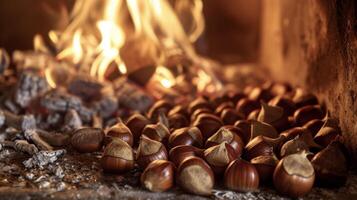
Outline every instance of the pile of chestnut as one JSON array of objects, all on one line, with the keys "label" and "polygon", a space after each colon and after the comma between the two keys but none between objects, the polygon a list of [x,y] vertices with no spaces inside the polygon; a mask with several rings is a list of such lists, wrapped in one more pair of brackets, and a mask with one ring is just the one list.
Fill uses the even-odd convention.
[{"label": "pile of chestnut", "polygon": [[174,105],[170,102],[165,100],[159,100],[151,108],[146,115],[134,114],[127,119],[125,124],[121,119],[113,126],[106,129],[83,128],[76,130],[72,137],[72,147],[81,152],[89,152],[98,151],[105,147],[101,162],[101,166],[105,172],[116,173],[123,173],[132,169],[137,165],[143,170],[140,181],[146,189],[156,192],[162,192],[171,188],[176,184],[185,191],[199,195],[210,195],[215,185],[222,182],[227,189],[241,192],[256,191],[260,185],[273,185],[279,193],[292,197],[299,197],[308,193],[314,185],[337,187],[343,185],[346,181],[348,169],[348,162],[339,128],[334,119],[330,118],[328,112],[320,105],[316,96],[299,88],[295,89],[284,83],[269,83],[262,86],[248,86],[241,92],[227,92],[223,95],[212,97],[201,96],[186,105]]}]

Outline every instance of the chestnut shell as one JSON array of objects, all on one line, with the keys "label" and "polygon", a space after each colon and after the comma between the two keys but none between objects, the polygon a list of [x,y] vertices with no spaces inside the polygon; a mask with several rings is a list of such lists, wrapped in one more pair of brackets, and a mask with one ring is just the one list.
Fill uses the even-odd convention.
[{"label": "chestnut shell", "polygon": [[232,161],[227,168],[224,175],[224,180],[225,186],[229,189],[241,192],[248,192],[257,190],[259,185],[259,176],[258,172],[255,167],[255,166],[248,162],[241,159],[237,159],[233,161]]}]

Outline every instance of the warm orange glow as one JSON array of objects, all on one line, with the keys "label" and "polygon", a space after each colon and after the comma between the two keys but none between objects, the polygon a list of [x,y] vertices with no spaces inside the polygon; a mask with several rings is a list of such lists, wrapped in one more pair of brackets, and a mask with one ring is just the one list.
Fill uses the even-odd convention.
[{"label": "warm orange glow", "polygon": [[153,79],[158,81],[164,88],[170,88],[176,84],[175,78],[172,74],[166,67],[162,66],[158,66],[157,68],[154,76]]},{"label": "warm orange glow", "polygon": [[72,44],[71,46],[65,49],[57,55],[57,58],[60,59],[66,59],[64,58],[72,57],[72,61],[76,64],[80,62],[82,58],[83,54],[82,47],[81,43],[82,31],[83,30],[79,29],[74,33]]},{"label": "warm orange glow", "polygon": [[56,88],[56,86],[57,86],[55,82],[52,78],[51,72],[51,68],[46,68],[45,71],[45,76],[47,81],[51,88]]}]

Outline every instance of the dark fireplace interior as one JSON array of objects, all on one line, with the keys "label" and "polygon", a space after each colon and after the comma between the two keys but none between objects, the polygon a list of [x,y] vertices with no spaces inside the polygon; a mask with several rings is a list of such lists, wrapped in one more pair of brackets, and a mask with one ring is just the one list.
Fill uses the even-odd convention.
[{"label": "dark fireplace interior", "polygon": [[295,0],[218,0],[91,0],[13,0],[0,2],[0,199],[243,199],[357,199],[357,2],[352,0],[299,1]]}]

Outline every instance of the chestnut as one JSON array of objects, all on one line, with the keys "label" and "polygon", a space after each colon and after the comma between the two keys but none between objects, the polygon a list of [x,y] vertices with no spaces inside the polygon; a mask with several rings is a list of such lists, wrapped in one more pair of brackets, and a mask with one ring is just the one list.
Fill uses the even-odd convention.
[{"label": "chestnut", "polygon": [[316,149],[320,149],[322,147],[316,143],[315,142],[312,135],[310,131],[305,128],[301,127],[294,127],[296,128],[292,128],[285,131],[280,134],[286,137],[286,141],[291,140],[299,136],[301,140],[305,142],[308,146],[310,148]]},{"label": "chestnut", "polygon": [[293,101],[285,97],[281,96],[277,96],[275,97],[269,101],[268,105],[276,107],[280,107],[283,108],[285,117],[286,116],[291,116],[294,112],[296,109],[295,105]]},{"label": "chestnut", "polygon": [[194,126],[200,129],[201,132],[204,139],[205,140],[214,134],[223,124],[221,120],[217,116],[210,114],[202,114],[197,117],[197,118],[192,124],[192,126]]},{"label": "chestnut", "polygon": [[331,143],[339,134],[339,133],[335,128],[326,126],[323,126],[314,137],[314,141],[318,144],[324,147],[325,147]]},{"label": "chestnut", "polygon": [[126,142],[131,146],[133,145],[133,136],[129,128],[120,120],[119,121],[119,122],[113,126],[109,128],[106,135],[110,137],[116,137]]},{"label": "chestnut", "polygon": [[205,160],[210,165],[212,169],[216,174],[220,174],[223,173],[229,163],[237,158],[237,155],[234,149],[230,145],[225,142],[218,144],[207,149],[203,152]]},{"label": "chestnut", "polygon": [[117,172],[121,173],[130,170],[134,167],[134,156],[132,148],[125,142],[120,139],[116,138],[115,138],[105,147],[103,155],[101,159],[101,165],[104,171],[111,172]]},{"label": "chestnut", "polygon": [[203,150],[200,149],[196,147],[188,145],[180,145],[171,149],[169,153],[169,157],[172,162],[177,166],[178,166],[186,159],[194,156],[201,157],[203,154]]},{"label": "chestnut", "polygon": [[258,121],[264,122],[270,124],[274,127],[279,131],[281,131],[287,129],[289,125],[289,123],[287,115],[284,114],[284,109],[280,107],[276,106],[270,106],[267,104],[263,102],[262,103],[262,107],[257,118]]},{"label": "chestnut", "polygon": [[309,105],[316,105],[318,104],[318,100],[316,96],[312,94],[307,92],[300,88],[299,88],[295,90],[295,93],[293,97],[293,101],[295,104],[297,108],[300,108]]},{"label": "chestnut", "polygon": [[244,114],[240,113],[234,109],[232,108],[227,108],[222,111],[220,116],[222,121],[225,125],[232,125],[238,120],[244,119],[245,118]]},{"label": "chestnut", "polygon": [[201,147],[203,144],[203,138],[200,130],[196,127],[186,127],[175,130],[171,135],[170,135],[168,143],[169,148],[172,148],[176,146],[183,145],[190,145],[198,147]]},{"label": "chestnut", "polygon": [[207,109],[212,110],[211,105],[207,100],[201,97],[200,97],[196,99],[189,104],[188,109],[189,113],[192,114],[195,110],[205,108],[203,109]]},{"label": "chestnut", "polygon": [[246,95],[240,92],[233,92],[229,94],[230,98],[234,105],[236,105],[239,100],[246,97]]},{"label": "chestnut", "polygon": [[168,113],[168,115],[169,117],[176,114],[180,114],[186,117],[189,117],[189,114],[186,106],[181,105],[177,105],[171,109]]},{"label": "chestnut", "polygon": [[199,116],[202,114],[212,114],[212,111],[210,109],[204,108],[200,108],[196,110],[191,114],[190,120],[193,121],[195,121],[198,117]]},{"label": "chestnut", "polygon": [[101,149],[104,141],[104,135],[105,135],[103,130],[98,128],[91,128],[85,127],[87,128],[80,128],[74,131],[74,132],[71,138],[71,144],[73,148],[80,152],[84,153],[88,153],[98,151]]},{"label": "chestnut", "polygon": [[138,113],[136,113],[129,117],[129,118],[126,123],[127,126],[131,131],[133,135],[133,139],[136,144],[138,143],[143,130],[145,126],[151,123],[146,117]]},{"label": "chestnut", "polygon": [[150,163],[146,168],[142,174],[140,178],[141,184],[147,189],[154,192],[163,192],[173,187],[174,183],[174,174],[175,168],[172,162],[165,160],[155,160]]},{"label": "chestnut", "polygon": [[273,97],[269,90],[269,89],[264,88],[260,87],[256,87],[252,89],[249,94],[248,98],[255,101],[259,101],[261,100],[265,102],[267,102]]},{"label": "chestnut", "polygon": [[270,86],[270,90],[273,96],[279,96],[286,95],[286,94],[291,92],[292,91],[292,87],[289,84],[285,83],[274,83]]},{"label": "chestnut", "polygon": [[313,120],[314,119],[322,119],[324,116],[323,112],[320,106],[318,105],[313,106],[311,105],[307,105],[309,106],[305,106],[298,109],[294,112],[294,119],[296,124],[300,126],[302,126],[309,121]]},{"label": "chestnut", "polygon": [[247,120],[257,120],[258,118],[259,112],[260,114],[260,109],[256,109],[249,113],[248,117],[247,115]]},{"label": "chestnut", "polygon": [[291,154],[299,153],[300,152],[304,151],[308,152],[309,150],[309,146],[304,142],[300,136],[297,136],[297,137],[293,139],[288,141],[282,145],[280,152],[280,154],[281,158],[282,158]]},{"label": "chestnut", "polygon": [[215,109],[215,112],[214,110],[215,115],[220,116],[224,109],[229,108],[234,108],[234,104],[231,102],[225,102],[221,104]]},{"label": "chestnut", "polygon": [[255,166],[257,171],[259,175],[259,181],[262,183],[266,183],[271,180],[272,180],[275,168],[279,161],[274,154],[270,155],[265,155],[256,157],[251,160],[251,163]]},{"label": "chestnut", "polygon": [[248,120],[239,120],[235,122],[234,126],[240,130],[242,134],[240,136],[243,140],[245,144],[248,143],[251,137],[251,127],[252,121]]},{"label": "chestnut", "polygon": [[259,185],[259,176],[258,172],[253,164],[250,163],[241,159],[237,159],[233,161],[232,161],[227,168],[224,175],[224,183],[227,188],[233,190],[241,192],[248,192],[257,190]]},{"label": "chestnut", "polygon": [[141,134],[153,140],[159,141],[160,142],[166,144],[169,137],[170,133],[167,127],[163,124],[159,122],[160,123],[154,124],[150,124],[146,125]]},{"label": "chestnut", "polygon": [[314,169],[310,161],[306,157],[306,152],[301,152],[301,153],[289,155],[280,160],[274,171],[273,178],[274,185],[277,190],[282,194],[291,197],[295,198],[300,197],[306,194],[311,190],[314,183],[315,178],[315,174]]},{"label": "chestnut", "polygon": [[251,135],[250,140],[254,139],[256,137],[261,135],[264,136],[271,138],[277,138],[279,135],[275,128],[269,124],[264,122],[256,121],[252,121],[251,126]]},{"label": "chestnut", "polygon": [[236,106],[236,110],[241,113],[242,113],[246,116],[247,116],[253,111],[260,108],[260,103],[257,101],[252,100],[247,98],[241,98],[243,99],[239,100]]},{"label": "chestnut", "polygon": [[229,103],[234,107],[233,103],[231,101],[231,95],[230,97],[229,93],[225,93],[221,95],[215,96],[212,98],[211,98],[210,102],[212,102],[214,107],[217,109],[221,105],[227,103]]},{"label": "chestnut", "polygon": [[311,120],[305,124],[303,124],[305,125],[302,127],[307,129],[311,132],[312,136],[315,136],[321,128],[323,126],[324,122],[323,120],[319,119],[314,119],[312,120]]},{"label": "chestnut", "polygon": [[190,122],[189,121],[186,117],[187,116],[185,116],[181,114],[173,114],[168,117],[168,121],[170,129],[173,130],[181,128],[188,126]]},{"label": "chestnut", "polygon": [[249,160],[250,160],[256,157],[266,155],[271,155],[276,151],[280,149],[281,144],[285,141],[285,137],[281,135],[278,138],[274,139],[270,138],[260,135],[251,140],[245,147],[245,157]]},{"label": "chestnut", "polygon": [[346,182],[348,173],[348,163],[345,155],[343,151],[344,147],[339,141],[335,140],[335,141],[331,142],[327,147],[315,155],[311,161],[315,171],[316,175],[317,182],[320,186],[329,187],[334,187],[343,185]]},{"label": "chestnut", "polygon": [[157,122],[158,118],[160,113],[164,113],[165,115],[170,111],[173,106],[171,103],[166,100],[159,100],[152,105],[147,114],[148,117],[155,122]]},{"label": "chestnut", "polygon": [[182,189],[190,193],[198,195],[202,195],[206,196],[211,195],[212,191],[215,181],[213,172],[209,165],[202,159],[198,157],[189,157],[183,161],[180,165],[178,169],[176,178],[179,185]]},{"label": "chestnut", "polygon": [[157,141],[151,139],[144,136],[143,135],[140,139],[139,147],[138,147],[136,156],[136,160],[139,166],[143,169],[145,169],[147,165],[151,162],[155,160],[167,160],[168,158],[168,154],[166,149],[164,145],[161,143]]},{"label": "chestnut", "polygon": [[236,155],[239,156],[241,155],[244,147],[244,143],[240,136],[236,134],[238,133],[236,132],[240,132],[240,130],[234,127],[229,127],[225,126],[221,128],[216,132],[216,133],[209,138],[207,139],[205,147],[208,148],[213,146],[218,145],[224,142],[228,143],[235,151]]}]

